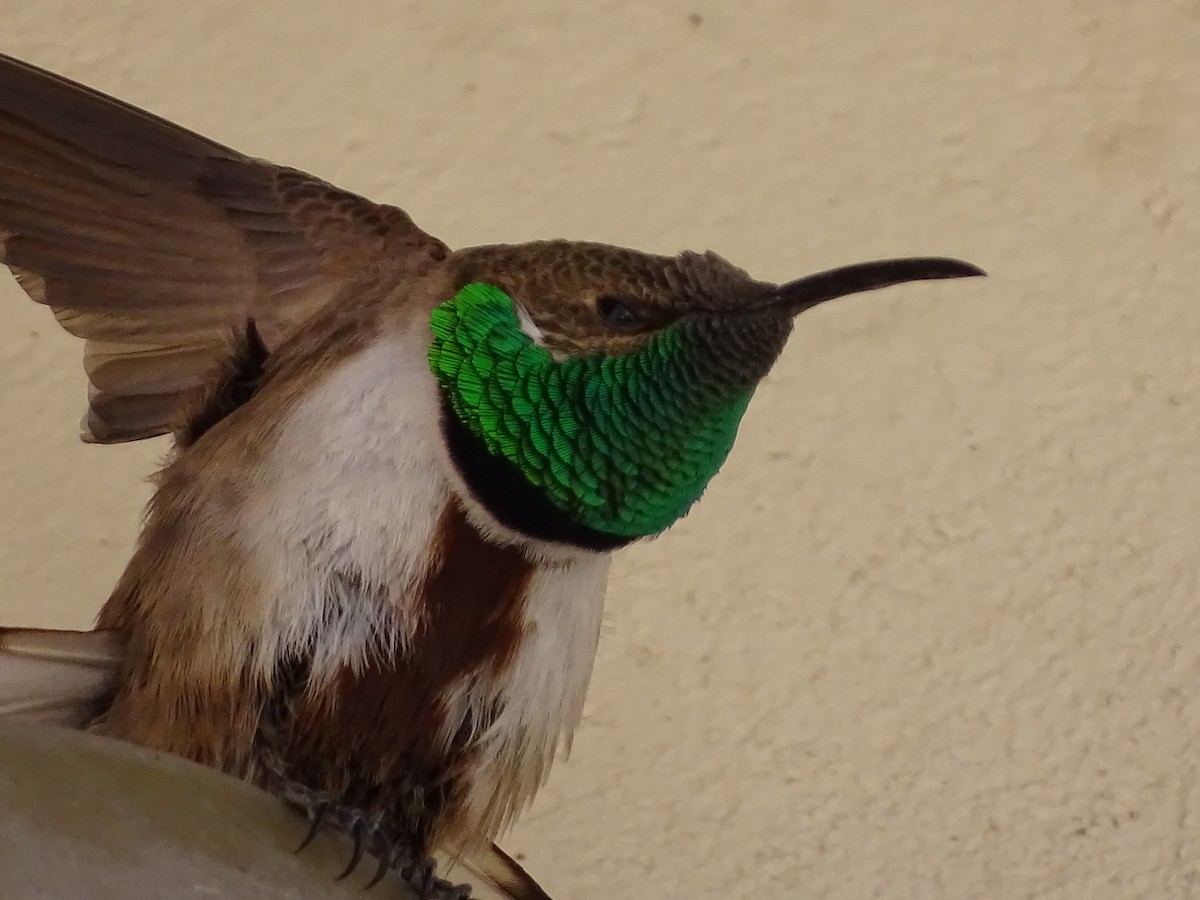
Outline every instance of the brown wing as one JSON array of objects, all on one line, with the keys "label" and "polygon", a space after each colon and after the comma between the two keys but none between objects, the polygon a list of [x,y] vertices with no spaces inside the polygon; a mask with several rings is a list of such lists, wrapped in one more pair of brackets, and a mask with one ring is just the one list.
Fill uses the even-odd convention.
[{"label": "brown wing", "polygon": [[300,172],[250,158],[126,104],[28,64],[0,55],[0,261],[10,268],[31,298],[50,307],[64,329],[86,340],[84,364],[91,385],[82,436],[86,442],[113,443],[167,433],[179,408],[230,348],[229,333],[252,319],[269,351],[284,333],[330,299],[357,270],[382,262],[414,273],[445,258],[447,247],[419,229],[401,209],[373,203]]}]

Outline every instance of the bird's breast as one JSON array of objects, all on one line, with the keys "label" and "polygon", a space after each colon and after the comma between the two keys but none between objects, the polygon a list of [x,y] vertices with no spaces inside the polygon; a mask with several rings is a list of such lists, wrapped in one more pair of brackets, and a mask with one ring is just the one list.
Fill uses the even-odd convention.
[{"label": "bird's breast", "polygon": [[447,474],[436,388],[419,348],[404,340],[381,338],[329,374],[292,409],[264,466],[265,499],[246,509],[243,532],[253,546],[271,611],[256,642],[261,671],[284,662],[303,671],[302,691],[276,707],[287,711],[280,732],[299,773],[336,791],[414,790],[414,782],[436,782],[468,832],[491,833],[509,820],[540,786],[556,750],[578,722],[596,650],[608,559],[606,553],[539,554],[536,547],[487,539],[473,523]]}]

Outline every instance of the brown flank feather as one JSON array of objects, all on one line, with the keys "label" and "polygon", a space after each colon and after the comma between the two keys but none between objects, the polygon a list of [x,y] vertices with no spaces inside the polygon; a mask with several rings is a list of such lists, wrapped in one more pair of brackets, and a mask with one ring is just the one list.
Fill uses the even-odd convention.
[{"label": "brown flank feather", "polygon": [[522,637],[522,610],[534,567],[518,550],[484,542],[455,500],[445,508],[436,534],[436,561],[420,591],[423,618],[407,651],[385,657],[376,653],[364,668],[345,667],[332,687],[287,701],[288,719],[279,725],[279,737],[288,754],[289,777],[302,783],[323,783],[349,804],[367,810],[385,810],[397,821],[411,823],[415,832],[405,837],[426,848],[455,829],[455,810],[469,779],[471,734],[486,728],[490,721],[464,722],[445,744],[450,723],[443,701],[446,693],[469,676],[492,677],[506,668]]}]

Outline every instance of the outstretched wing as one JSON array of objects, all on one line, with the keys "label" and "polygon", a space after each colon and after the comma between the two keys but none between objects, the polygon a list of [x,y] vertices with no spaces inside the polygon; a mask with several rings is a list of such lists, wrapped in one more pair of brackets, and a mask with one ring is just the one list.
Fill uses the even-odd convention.
[{"label": "outstretched wing", "polygon": [[256,160],[81,85],[0,54],[0,257],[32,299],[50,307],[65,330],[85,339],[84,366],[91,385],[82,436],[86,442],[113,443],[167,433],[181,405],[230,350],[229,334],[251,320],[269,351],[287,331],[333,297],[356,271],[381,262],[415,274],[446,257],[446,245],[419,229],[402,209],[373,203],[299,171]]}]

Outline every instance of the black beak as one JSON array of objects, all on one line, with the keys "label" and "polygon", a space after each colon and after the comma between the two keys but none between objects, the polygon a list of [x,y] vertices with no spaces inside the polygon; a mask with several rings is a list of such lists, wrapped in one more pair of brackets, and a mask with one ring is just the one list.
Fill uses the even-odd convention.
[{"label": "black beak", "polygon": [[983,276],[987,273],[974,265],[955,259],[934,257],[893,259],[854,264],[810,275],[779,286],[770,294],[768,303],[785,305],[796,315],[832,299],[907,282]]}]

